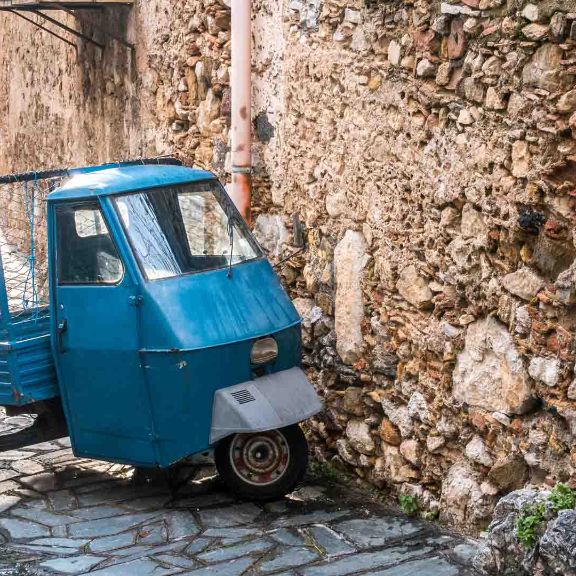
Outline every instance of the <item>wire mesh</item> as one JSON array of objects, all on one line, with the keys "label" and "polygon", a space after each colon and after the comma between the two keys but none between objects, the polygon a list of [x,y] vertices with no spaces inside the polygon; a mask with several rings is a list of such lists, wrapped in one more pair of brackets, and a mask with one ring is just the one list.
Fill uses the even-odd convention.
[{"label": "wire mesh", "polygon": [[46,200],[48,194],[60,185],[62,181],[61,176],[51,178],[34,178],[28,181],[16,181],[0,185],[0,254],[5,286],[0,289],[5,288],[11,322],[23,316],[34,319],[48,314],[48,278]]}]

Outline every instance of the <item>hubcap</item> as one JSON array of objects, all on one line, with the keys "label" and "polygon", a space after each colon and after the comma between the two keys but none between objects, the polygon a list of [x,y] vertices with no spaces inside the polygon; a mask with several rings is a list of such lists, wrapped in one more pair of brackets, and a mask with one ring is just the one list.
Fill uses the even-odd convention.
[{"label": "hubcap", "polygon": [[237,434],[232,441],[230,448],[230,457],[232,466],[237,475],[246,482],[253,485],[264,486],[277,482],[285,473],[288,467],[290,459],[290,452],[288,444],[283,434],[278,431],[249,434]]}]

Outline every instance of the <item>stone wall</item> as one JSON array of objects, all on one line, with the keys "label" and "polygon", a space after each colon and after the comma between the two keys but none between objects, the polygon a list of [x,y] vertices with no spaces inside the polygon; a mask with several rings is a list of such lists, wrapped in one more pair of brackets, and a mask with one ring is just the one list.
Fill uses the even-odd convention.
[{"label": "stone wall", "polygon": [[[576,187],[576,4],[575,0],[519,1],[488,0],[385,2],[374,0],[259,1],[254,2],[254,60],[255,212],[257,233],[276,259],[292,254],[289,232],[304,230],[307,249],[282,265],[282,275],[304,317],[305,366],[327,402],[327,410],[309,426],[317,458],[342,460],[360,479],[417,497],[422,508],[463,529],[476,530],[486,525],[498,496],[523,485],[575,481],[576,386],[573,382],[576,272],[573,224]],[[73,101],[82,122],[48,112],[31,123],[29,116],[51,107],[35,96],[39,80],[21,86],[22,104],[10,93],[9,103],[27,117],[27,126],[42,126],[73,161],[169,151],[228,178],[230,15],[225,0],[156,0],[138,4],[126,25],[137,46],[130,75],[98,73],[84,94],[109,111],[104,115],[82,108],[79,94]],[[54,53],[43,57],[66,63],[54,89],[59,96],[86,71],[68,56]],[[50,143],[29,140],[27,163],[50,153]],[[92,155],[75,147],[94,123],[98,137]],[[31,76],[40,56],[38,44],[17,66]],[[11,108],[4,143],[20,130]],[[1,153],[22,164],[22,148],[5,151]],[[9,64],[0,62],[0,80]]]}]

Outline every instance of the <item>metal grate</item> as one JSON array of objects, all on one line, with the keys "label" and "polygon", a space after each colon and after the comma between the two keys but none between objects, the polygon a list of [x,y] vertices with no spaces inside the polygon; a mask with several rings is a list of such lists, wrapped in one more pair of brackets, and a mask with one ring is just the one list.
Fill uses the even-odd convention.
[{"label": "metal grate", "polygon": [[256,400],[249,390],[245,389],[231,392],[231,394],[239,404],[245,404]]},{"label": "metal grate", "polygon": [[37,178],[27,181],[18,181],[11,183],[0,184],[0,260],[10,315],[13,320],[23,314],[32,318],[47,314],[48,294],[47,238],[46,217],[46,199],[49,193],[60,185],[63,177],[54,177],[45,179]]}]

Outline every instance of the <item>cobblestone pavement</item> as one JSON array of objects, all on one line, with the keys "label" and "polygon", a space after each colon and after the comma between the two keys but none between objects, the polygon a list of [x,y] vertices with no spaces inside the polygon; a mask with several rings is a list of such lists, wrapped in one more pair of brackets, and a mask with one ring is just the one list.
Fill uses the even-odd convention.
[{"label": "cobblestone pavement", "polygon": [[379,506],[332,494],[315,501],[324,490],[313,486],[304,487],[284,500],[260,505],[235,499],[221,487],[215,476],[189,482],[176,489],[175,483],[165,481],[135,482],[132,468],[73,457],[67,441],[58,441],[0,454],[0,576],[17,576],[45,574],[90,574],[96,576],[163,576],[172,574],[198,576],[274,575],[279,576],[336,576],[362,574],[377,576],[470,576],[474,573],[467,565],[474,550],[474,543],[442,532],[434,525],[391,514]]}]

